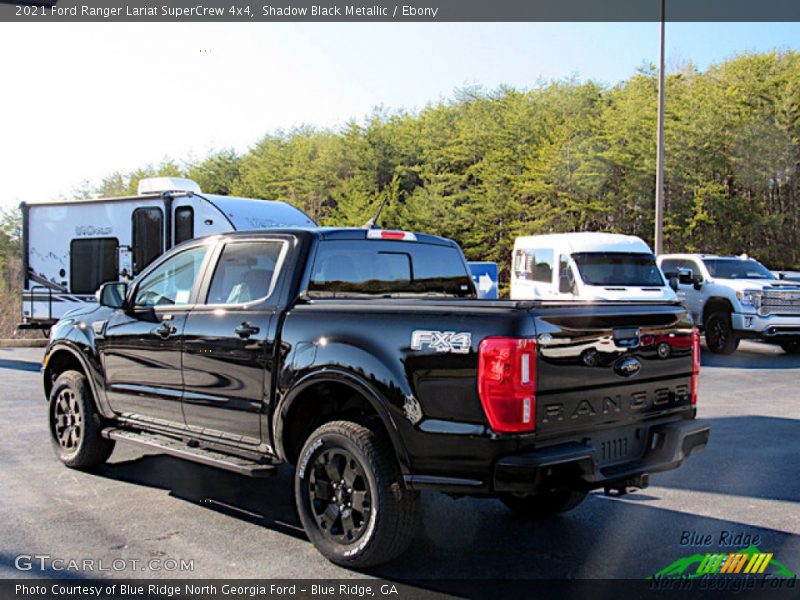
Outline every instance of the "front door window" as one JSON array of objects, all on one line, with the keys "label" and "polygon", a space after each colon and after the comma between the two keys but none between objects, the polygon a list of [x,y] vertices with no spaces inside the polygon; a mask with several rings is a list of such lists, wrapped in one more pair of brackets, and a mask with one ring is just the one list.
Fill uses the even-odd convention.
[{"label": "front door window", "polygon": [[207,246],[198,246],[175,255],[157,267],[143,279],[137,289],[134,303],[136,307],[176,306],[189,304],[192,299],[192,292],[207,251]]}]

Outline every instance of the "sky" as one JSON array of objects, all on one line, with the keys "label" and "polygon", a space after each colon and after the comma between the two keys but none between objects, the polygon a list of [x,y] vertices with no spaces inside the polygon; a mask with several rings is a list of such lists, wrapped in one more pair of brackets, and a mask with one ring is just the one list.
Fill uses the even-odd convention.
[{"label": "sky", "polygon": [[[336,128],[350,119],[365,117],[375,106],[413,110],[451,96],[457,88],[475,84],[491,90],[503,84],[529,89],[544,81],[574,77],[612,85],[629,77],[642,65],[658,63],[658,23],[342,23],[235,23],[231,24],[169,23],[0,23],[0,209],[22,202],[67,197],[86,180],[95,183],[113,171],[126,171],[168,158],[200,159],[211,151],[231,147],[242,153],[268,133],[305,124]],[[666,37],[667,64],[674,67],[690,60],[701,69],[739,53],[800,48],[800,23],[668,23]]]}]

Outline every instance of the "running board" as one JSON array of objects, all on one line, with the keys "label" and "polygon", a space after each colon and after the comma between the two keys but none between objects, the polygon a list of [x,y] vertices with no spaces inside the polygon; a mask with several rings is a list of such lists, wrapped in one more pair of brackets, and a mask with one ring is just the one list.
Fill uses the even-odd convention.
[{"label": "running board", "polygon": [[234,472],[245,476],[262,478],[274,475],[276,471],[275,465],[257,462],[244,458],[225,454],[217,451],[191,446],[184,442],[167,436],[152,433],[136,432],[114,428],[107,428],[102,430],[101,435],[105,438],[117,441],[132,443],[173,456],[206,465]]}]

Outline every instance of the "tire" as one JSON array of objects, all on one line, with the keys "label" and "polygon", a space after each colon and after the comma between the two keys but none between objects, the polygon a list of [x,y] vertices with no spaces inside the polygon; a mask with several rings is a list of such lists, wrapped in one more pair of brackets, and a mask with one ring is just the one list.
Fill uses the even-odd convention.
[{"label": "tire", "polygon": [[708,315],[704,324],[706,344],[711,352],[719,354],[731,354],[737,349],[740,341],[738,337],[732,328],[730,312],[725,311],[717,311]]},{"label": "tire", "polygon": [[101,417],[97,411],[85,376],[77,371],[66,371],[57,378],[50,393],[49,420],[52,445],[59,460],[67,466],[73,468],[89,468],[98,466],[106,461],[113,451],[115,441],[102,438],[101,431],[103,426]]},{"label": "tire", "polygon": [[587,492],[579,491],[560,491],[538,494],[502,494],[498,497],[511,511],[523,517],[532,519],[549,517],[561,513],[565,513],[575,508],[583,502],[587,496]]},{"label": "tire", "polygon": [[800,354],[800,340],[792,340],[790,341],[786,341],[780,343],[781,348],[788,354]]},{"label": "tire", "polygon": [[374,431],[362,425],[346,421],[335,421],[323,425],[311,434],[301,451],[295,476],[295,498],[299,517],[311,542],[331,562],[345,567],[364,568],[384,563],[400,556],[410,545],[419,523],[420,509],[419,493],[405,488],[390,443]]}]

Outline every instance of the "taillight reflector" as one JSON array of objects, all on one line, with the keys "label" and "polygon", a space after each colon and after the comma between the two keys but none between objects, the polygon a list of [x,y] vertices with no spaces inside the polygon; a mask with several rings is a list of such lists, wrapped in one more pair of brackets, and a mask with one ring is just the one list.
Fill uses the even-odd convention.
[{"label": "taillight reflector", "polygon": [[696,404],[697,400],[698,382],[701,364],[700,334],[698,329],[694,328],[692,332],[692,362],[691,395],[691,400],[692,404]]},{"label": "taillight reflector", "polygon": [[497,432],[516,432],[533,431],[535,427],[536,345],[535,340],[503,337],[489,337],[481,341],[479,348],[478,381],[479,396],[491,428]]}]

